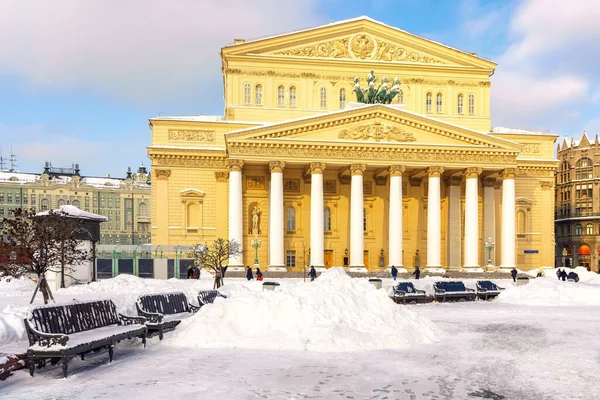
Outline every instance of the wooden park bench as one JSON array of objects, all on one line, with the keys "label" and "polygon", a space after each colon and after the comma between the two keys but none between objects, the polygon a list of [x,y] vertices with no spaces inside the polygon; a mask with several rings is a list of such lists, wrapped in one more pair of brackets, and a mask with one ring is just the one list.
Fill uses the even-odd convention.
[{"label": "wooden park bench", "polygon": [[470,289],[466,288],[463,282],[459,281],[443,281],[434,283],[434,292],[435,300],[444,302],[447,300],[475,300],[477,296],[474,289]]},{"label": "wooden park bench", "polygon": [[61,361],[64,378],[67,378],[68,361],[72,356],[80,355],[82,360],[87,353],[108,349],[109,361],[113,361],[114,345],[124,339],[141,337],[145,348],[147,329],[145,325],[146,319],[142,317],[132,317],[119,314],[114,303],[110,300],[76,302],[69,304],[37,307],[32,310],[24,321],[30,346],[27,350],[26,363],[33,377],[36,364],[41,368],[49,358],[53,364]]},{"label": "wooden park bench", "polygon": [[500,294],[500,290],[505,289],[500,287],[488,280],[483,281],[477,281],[476,288],[477,286],[477,295],[481,300],[485,300],[492,299],[496,297]]},{"label": "wooden park bench", "polygon": [[228,297],[215,290],[206,290],[204,291],[200,291],[198,297],[198,302],[200,307],[207,304],[212,304],[217,297],[226,298]]},{"label": "wooden park bench", "polygon": [[433,300],[432,298],[427,296],[425,290],[420,290],[415,288],[412,282],[400,282],[394,289],[393,297],[392,298],[396,303],[400,303],[405,304],[408,302],[412,302],[417,303],[422,302],[426,302],[429,300]]},{"label": "wooden park bench", "polygon": [[167,293],[149,294],[140,296],[136,302],[136,307],[139,315],[147,319],[146,325],[148,329],[148,333],[152,336],[158,333],[160,340],[162,340],[164,332],[172,330],[180,323],[182,319],[191,316],[201,308],[189,303],[186,295],[182,292],[172,292]]}]

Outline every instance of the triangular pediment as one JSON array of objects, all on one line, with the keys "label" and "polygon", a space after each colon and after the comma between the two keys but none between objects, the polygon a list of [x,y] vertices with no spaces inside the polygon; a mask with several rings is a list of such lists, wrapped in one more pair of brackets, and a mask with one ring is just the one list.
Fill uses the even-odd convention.
[{"label": "triangular pediment", "polygon": [[489,69],[495,68],[496,64],[470,53],[464,52],[412,34],[402,30],[365,17],[362,17],[301,31],[237,44],[223,49],[223,55],[256,55],[278,57],[287,57],[311,59],[316,58],[360,61],[444,65]]},{"label": "triangular pediment", "polygon": [[411,148],[468,149],[480,149],[515,152],[519,152],[523,145],[511,141],[483,133],[474,131],[407,111],[394,106],[382,105],[362,105],[357,107],[308,118],[292,120],[261,127],[226,133],[226,143],[253,143],[272,144],[283,143],[300,145],[323,146],[382,146]]}]

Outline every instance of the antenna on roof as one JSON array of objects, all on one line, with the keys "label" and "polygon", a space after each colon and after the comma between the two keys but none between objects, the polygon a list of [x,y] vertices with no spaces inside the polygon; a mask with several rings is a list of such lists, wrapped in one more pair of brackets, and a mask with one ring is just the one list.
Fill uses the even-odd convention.
[{"label": "antenna on roof", "polygon": [[5,166],[5,159],[2,154],[2,148],[0,145],[0,171],[4,170]]},{"label": "antenna on roof", "polygon": [[15,170],[15,167],[17,167],[16,162],[16,154],[13,153],[12,148],[12,144],[11,146],[11,150],[9,159],[10,167],[9,171],[12,172],[16,171]]}]

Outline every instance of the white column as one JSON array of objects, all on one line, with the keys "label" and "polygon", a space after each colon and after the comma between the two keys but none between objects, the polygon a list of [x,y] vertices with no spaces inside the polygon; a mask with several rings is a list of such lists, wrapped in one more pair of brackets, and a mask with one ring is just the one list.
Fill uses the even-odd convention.
[{"label": "white column", "polygon": [[478,213],[479,209],[478,191],[479,181],[479,175],[482,171],[481,168],[467,168],[464,174],[466,182],[465,183],[465,225],[464,248],[464,268],[474,268],[479,267],[478,256],[479,258],[479,217]]},{"label": "white column", "polygon": [[324,267],[324,210],[323,187],[323,174],[325,167],[325,163],[320,163],[310,163],[311,179],[311,198],[310,221],[311,219],[310,233],[311,265],[317,267]]},{"label": "white column", "polygon": [[269,162],[271,177],[270,187],[269,232],[269,268],[274,267],[278,268],[285,267],[284,252],[284,225],[283,170],[286,162],[280,161]]},{"label": "white column", "polygon": [[[228,223],[229,237],[230,242],[234,240],[240,244],[242,251],[243,243],[242,203],[242,168],[244,164],[242,160],[228,160],[229,170],[229,219]],[[229,259],[229,265],[239,267],[243,266],[243,255],[242,253]]]},{"label": "white column", "polygon": [[426,267],[431,268],[441,268],[441,210],[440,183],[441,175],[444,169],[440,166],[428,167],[428,174],[429,178],[428,182],[427,231],[427,262]]},{"label": "white column", "polygon": [[363,195],[363,173],[366,168],[366,164],[353,164],[351,167],[351,206],[350,229],[350,267],[364,267],[364,240],[363,217],[364,210]]},{"label": "white column", "polygon": [[460,271],[462,267],[462,220],[461,215],[462,211],[461,196],[461,188],[462,176],[450,176],[447,181],[448,197],[448,219],[446,239],[447,257],[446,267],[451,271]]},{"label": "white column", "polygon": [[505,169],[502,174],[503,179],[502,188],[502,234],[501,238],[502,242],[501,251],[501,268],[506,269],[515,267],[515,194],[515,181],[516,169]]},{"label": "white column", "polygon": [[403,220],[402,211],[403,213],[402,192],[402,175],[405,170],[405,166],[390,166],[390,179],[389,208],[389,244],[388,249],[389,259],[388,266],[403,267],[402,257],[403,243],[403,228],[402,224]]}]

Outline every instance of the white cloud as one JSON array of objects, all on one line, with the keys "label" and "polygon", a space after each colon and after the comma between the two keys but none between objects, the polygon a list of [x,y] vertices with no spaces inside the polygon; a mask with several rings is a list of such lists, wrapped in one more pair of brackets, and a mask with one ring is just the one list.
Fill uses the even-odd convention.
[{"label": "white cloud", "polygon": [[16,73],[34,87],[90,90],[107,95],[137,102],[152,102],[162,99],[196,97],[204,85],[216,81],[220,84],[220,48],[233,42],[234,37],[251,38],[315,25],[320,22],[316,13],[317,0],[177,0],[52,0],[4,0],[0,5],[0,72]]}]

